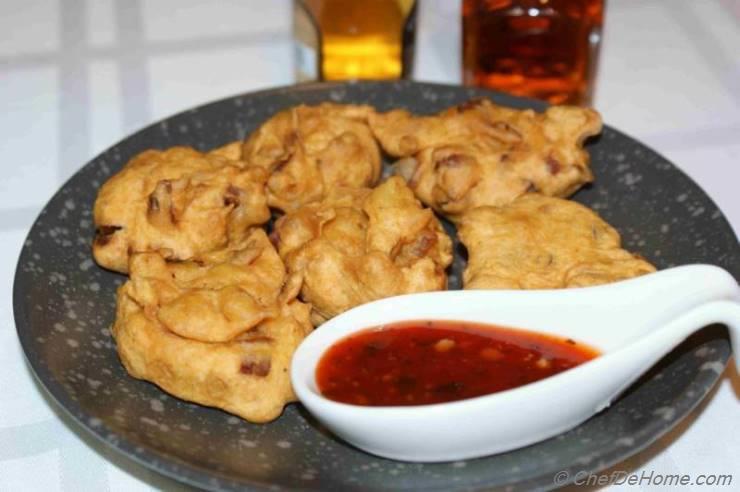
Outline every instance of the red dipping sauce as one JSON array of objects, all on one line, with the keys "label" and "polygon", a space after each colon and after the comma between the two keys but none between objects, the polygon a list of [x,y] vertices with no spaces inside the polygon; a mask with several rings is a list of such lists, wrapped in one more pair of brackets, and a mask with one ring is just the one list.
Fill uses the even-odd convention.
[{"label": "red dipping sauce", "polygon": [[316,380],[321,394],[331,400],[365,406],[421,405],[461,400],[514,388],[557,374],[599,356],[599,351],[569,339],[563,339],[544,334],[489,325],[456,321],[411,321],[391,324],[369,329],[347,337],[334,344],[324,354],[317,365]]}]

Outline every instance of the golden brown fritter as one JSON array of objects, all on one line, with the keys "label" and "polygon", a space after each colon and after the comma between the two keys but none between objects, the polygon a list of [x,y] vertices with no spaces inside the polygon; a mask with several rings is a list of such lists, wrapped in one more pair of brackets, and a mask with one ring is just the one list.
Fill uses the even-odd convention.
[{"label": "golden brown fritter", "polygon": [[366,187],[375,185],[380,177],[381,163],[380,151],[367,124],[368,115],[375,111],[370,107],[324,103],[317,106],[300,105],[277,113],[247,138],[244,144],[242,155],[249,166],[262,168],[271,173],[267,185],[268,204],[289,213],[302,205],[322,199],[333,187]]},{"label": "golden brown fritter", "polygon": [[[234,141],[214,149],[213,149],[208,152],[210,155],[214,155],[218,156],[235,161],[242,161],[242,151],[243,141]],[[244,163],[239,163],[240,167],[244,167]]]},{"label": "golden brown fritter", "polygon": [[139,304],[156,307],[157,319],[170,331],[183,337],[208,342],[221,342],[228,341],[249,330],[267,318],[274,317],[278,313],[277,302],[286,277],[285,267],[262,229],[256,229],[246,238],[228,248],[205,255],[198,261],[167,262],[159,253],[142,253],[133,255],[130,264],[130,285],[129,293]]},{"label": "golden brown fritter", "polygon": [[273,238],[292,278],[301,285],[301,297],[313,306],[312,321],[319,324],[352,307],[381,298],[407,293],[446,289],[445,269],[452,261],[451,241],[430,209],[423,208],[400,177],[393,177],[374,189],[335,189],[321,202],[310,204],[282,217],[277,221]]},{"label": "golden brown fritter", "polygon": [[642,258],[621,248],[619,233],[587,207],[572,201],[529,193],[502,207],[480,207],[466,213],[459,224],[458,235],[468,251],[468,264],[463,276],[465,289],[545,289],[587,286],[608,283],[656,271],[654,267]]},{"label": "golden brown fritter", "polygon": [[259,228],[240,244],[212,254],[203,262],[167,262],[157,253],[133,254],[131,261],[131,278],[118,291],[117,317],[112,329],[123,364],[132,376],[153,382],[175,396],[205,405],[221,408],[253,422],[265,422],[277,417],[286,403],[295,399],[290,382],[289,367],[293,351],[311,329],[308,306],[294,300],[297,290],[284,289],[285,271],[282,263],[263,231]]},{"label": "golden brown fritter", "polygon": [[261,168],[244,168],[243,163],[226,158],[216,153],[204,154],[188,147],[176,147],[163,151],[149,150],[137,155],[101,187],[94,208],[94,218],[97,234],[93,247],[94,257],[101,266],[126,273],[130,254],[142,252],[158,252],[167,259],[186,260],[225,246],[229,241],[238,242],[247,235],[252,227],[266,222],[270,216],[264,191],[267,173]]},{"label": "golden brown fritter", "polygon": [[396,173],[404,177],[421,201],[456,222],[466,210],[485,205],[504,205],[526,192],[537,191],[545,195],[567,197],[592,179],[588,154],[582,147],[584,139],[601,131],[600,115],[591,109],[568,106],[554,106],[541,113],[498,106],[483,98],[452,108],[434,116],[415,116],[404,110],[395,110],[382,114],[371,114],[369,120],[372,129],[385,151],[393,156],[402,158],[396,165]]}]

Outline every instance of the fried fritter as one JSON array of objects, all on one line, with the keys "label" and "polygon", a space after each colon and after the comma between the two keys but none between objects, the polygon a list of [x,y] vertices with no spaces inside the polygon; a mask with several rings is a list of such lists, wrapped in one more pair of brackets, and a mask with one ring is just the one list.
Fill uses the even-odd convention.
[{"label": "fried fritter", "polygon": [[217,152],[205,154],[188,147],[175,147],[164,151],[148,150],[138,155],[100,188],[94,209],[94,219],[97,233],[93,246],[94,257],[102,267],[126,273],[130,254],[142,252],[158,252],[167,259],[186,260],[225,246],[229,241],[237,242],[247,235],[252,227],[268,222],[270,215],[264,190],[267,174],[260,168],[243,168],[244,164],[224,157]]},{"label": "fried fritter", "polygon": [[[242,161],[242,149],[243,141],[234,141],[220,147],[213,149],[208,152],[210,155],[214,155],[218,156],[235,161]],[[240,165],[241,166],[245,165],[242,162]]]},{"label": "fried fritter", "polygon": [[601,120],[598,113],[590,109],[568,106],[554,106],[541,113],[498,106],[485,98],[448,109],[434,116],[415,116],[404,110],[395,110],[382,114],[370,114],[369,121],[372,129],[385,151],[393,156],[402,158],[396,165],[395,172],[404,177],[422,202],[456,222],[466,210],[485,205],[503,205],[527,192],[537,191],[545,195],[567,197],[593,178],[589,166],[589,156],[582,146],[585,139],[600,132]]},{"label": "fried fritter", "polygon": [[309,306],[294,300],[297,290],[284,289],[285,268],[263,231],[259,228],[240,244],[212,254],[203,262],[167,262],[157,253],[134,254],[131,259],[130,278],[118,291],[117,317],[112,329],[123,364],[132,376],[153,382],[175,396],[205,405],[221,408],[253,422],[265,422],[277,417],[286,403],[295,399],[290,382],[289,369],[292,353],[300,342],[310,331]]},{"label": "fried fritter", "polygon": [[652,265],[640,257],[621,248],[619,233],[587,207],[572,201],[530,193],[518,198],[510,204],[499,207],[480,207],[466,213],[459,224],[458,235],[468,251],[468,263],[463,275],[464,289],[545,289],[587,286],[608,283],[656,271]]},{"label": "fried fritter", "polygon": [[446,289],[445,268],[452,262],[451,241],[430,209],[423,208],[400,177],[393,177],[374,189],[334,189],[323,201],[307,205],[282,217],[277,221],[273,237],[280,255],[285,261],[290,275],[300,283],[302,299],[312,305],[312,321],[317,325],[350,308],[374,300],[399,294]]},{"label": "fried fritter", "polygon": [[317,106],[300,105],[277,113],[247,138],[244,144],[242,155],[248,166],[262,168],[271,173],[267,185],[268,204],[285,212],[293,211],[305,204],[323,199],[333,187],[371,187],[379,180],[381,169],[380,151],[367,124],[367,117],[375,111],[369,106],[344,105],[324,103]]},{"label": "fried fritter", "polygon": [[198,261],[167,262],[159,253],[133,254],[130,264],[130,281],[129,295],[142,306],[156,306],[156,317],[169,331],[186,338],[208,342],[223,342],[228,341],[249,330],[267,318],[275,317],[278,313],[277,300],[286,279],[285,267],[262,229],[256,229],[246,238],[231,247],[205,255]]}]

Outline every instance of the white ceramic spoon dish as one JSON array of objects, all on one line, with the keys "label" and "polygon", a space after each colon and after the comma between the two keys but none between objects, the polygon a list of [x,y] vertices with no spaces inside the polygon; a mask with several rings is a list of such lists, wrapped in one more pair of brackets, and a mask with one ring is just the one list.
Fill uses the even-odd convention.
[{"label": "white ceramic spoon dish", "polygon": [[[507,451],[543,440],[573,428],[606,407],[625,389],[664,355],[695,331],[714,322],[728,325],[736,364],[740,365],[740,288],[732,276],[721,268],[707,265],[691,265],[679,267],[608,285],[575,289],[549,290],[448,291],[406,295],[384,299],[357,307],[328,321],[305,339],[294,354],[291,370],[292,383],[301,402],[324,425],[346,441],[370,453],[393,459],[418,462],[435,462],[473,458]],[[603,355],[574,368],[537,382],[506,391],[455,402],[414,406],[359,406],[336,402],[321,396],[315,380],[316,366],[324,352],[337,341],[353,333],[373,327],[404,320],[456,320],[498,325],[571,338],[601,351]]]}]

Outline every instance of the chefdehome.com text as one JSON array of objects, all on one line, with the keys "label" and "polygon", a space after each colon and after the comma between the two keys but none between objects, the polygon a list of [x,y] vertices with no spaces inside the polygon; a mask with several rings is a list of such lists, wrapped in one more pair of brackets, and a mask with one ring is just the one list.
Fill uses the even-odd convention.
[{"label": "chefdehome.com text", "polygon": [[621,470],[617,470],[606,473],[593,473],[585,471],[569,472],[571,471],[563,470],[554,474],[553,483],[558,486],[569,484],[592,487],[597,486],[617,485],[640,486],[666,486],[670,487],[691,486],[730,487],[733,483],[733,474],[674,474],[660,473],[650,470],[644,470],[640,472],[629,472]]}]

